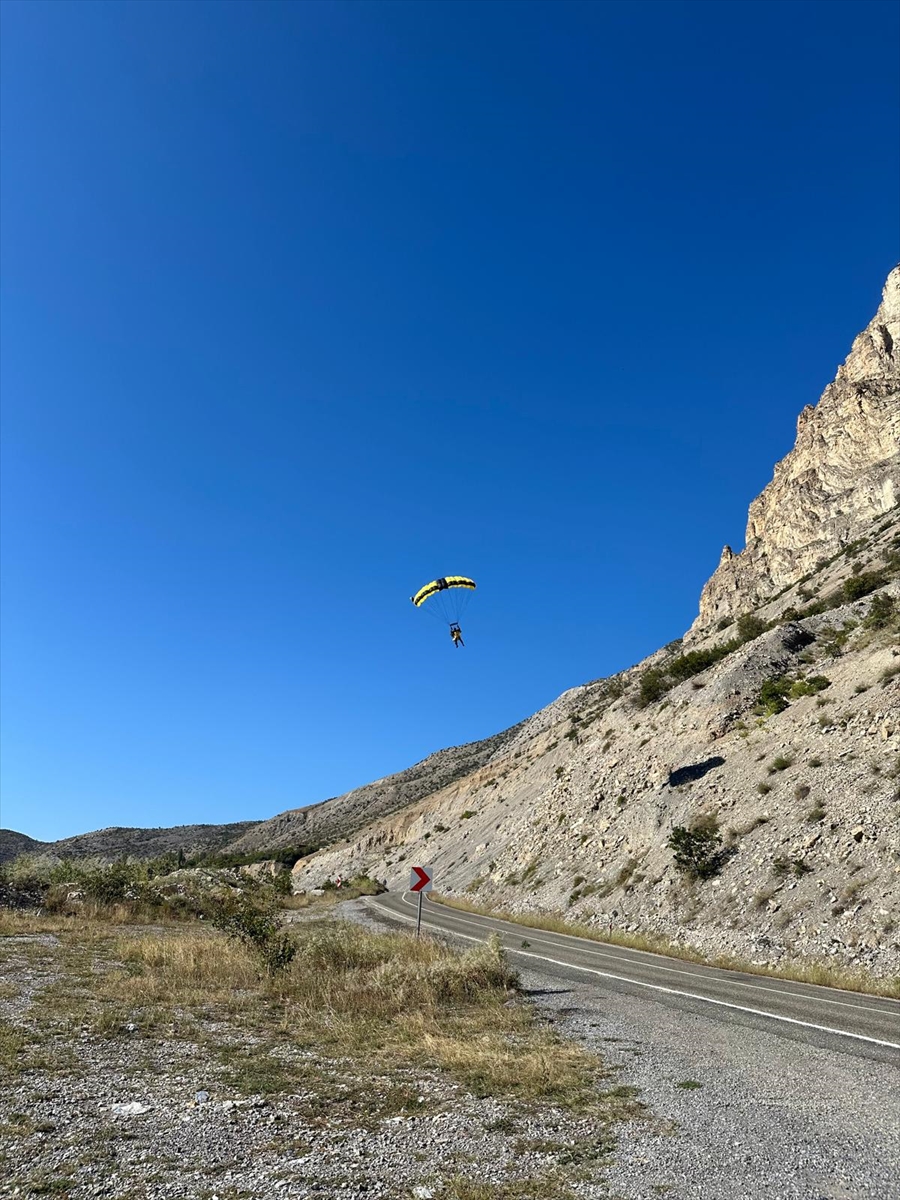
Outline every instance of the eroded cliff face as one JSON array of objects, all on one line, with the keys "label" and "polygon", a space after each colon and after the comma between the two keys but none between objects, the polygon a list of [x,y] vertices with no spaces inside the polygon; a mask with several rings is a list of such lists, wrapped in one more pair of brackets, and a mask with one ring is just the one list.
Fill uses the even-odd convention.
[{"label": "eroded cliff face", "polygon": [[699,614],[688,634],[689,639],[701,636],[720,621],[748,612],[815,569],[817,565],[862,535],[874,519],[890,510],[900,499],[900,266],[889,274],[879,309],[866,329],[855,339],[850,354],[814,408],[810,404],[800,413],[794,449],[776,465],[773,480],[750,505],[745,549],[736,555],[726,545],[718,568],[702,591]]}]

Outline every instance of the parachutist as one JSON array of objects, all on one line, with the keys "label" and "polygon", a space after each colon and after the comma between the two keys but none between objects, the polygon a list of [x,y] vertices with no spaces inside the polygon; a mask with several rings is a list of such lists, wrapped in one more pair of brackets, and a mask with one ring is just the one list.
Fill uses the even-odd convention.
[{"label": "parachutist", "polygon": [[468,593],[477,588],[475,581],[465,576],[457,575],[448,575],[431,581],[417,591],[410,599],[417,609],[422,607],[444,625],[449,627],[454,646],[464,646],[459,621],[464,600],[468,598]]}]

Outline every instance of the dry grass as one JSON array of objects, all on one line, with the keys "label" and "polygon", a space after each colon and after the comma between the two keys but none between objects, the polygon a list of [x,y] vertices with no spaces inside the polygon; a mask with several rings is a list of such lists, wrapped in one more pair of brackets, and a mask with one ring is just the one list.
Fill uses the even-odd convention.
[{"label": "dry grass", "polygon": [[346,883],[340,888],[325,888],[320,896],[310,892],[298,892],[280,898],[281,907],[287,910],[296,910],[305,911],[312,910],[324,912],[343,902],[364,896],[377,895],[385,890],[378,882],[365,876],[360,876]]},{"label": "dry grass", "polygon": [[[462,952],[429,938],[417,939],[406,933],[372,933],[356,925],[317,920],[287,927],[298,953],[288,970],[268,977],[251,950],[210,927],[160,926],[151,931],[69,921],[61,932],[65,968],[62,979],[36,996],[35,1011],[47,1027],[69,1035],[82,1028],[106,1036],[121,1036],[126,1022],[135,1021],[143,1031],[190,1022],[192,1036],[199,1036],[200,1026],[223,1018],[273,1042],[299,1050],[353,1058],[384,1069],[417,1067],[444,1071],[474,1093],[558,1105],[613,1120],[627,1114],[609,1089],[608,1074],[599,1058],[563,1040],[536,1020],[532,1007],[518,999],[517,979],[496,939]],[[22,933],[34,929],[33,918],[18,919]],[[16,1057],[21,1049],[11,1044],[6,1056]],[[230,1053],[229,1065],[246,1070]],[[640,1107],[631,1101],[627,1113],[634,1115]]]},{"label": "dry grass", "polygon": [[248,949],[213,930],[200,932],[185,930],[116,939],[113,948],[115,957],[125,964],[125,970],[112,973],[104,982],[104,991],[122,1001],[138,1005],[154,1003],[191,1005],[196,1004],[233,1006],[235,993],[259,991],[259,967]]},{"label": "dry grass", "polygon": [[599,1110],[605,1107],[596,1085],[605,1076],[600,1060],[538,1025],[530,1006],[513,1002],[517,981],[496,939],[463,953],[427,938],[416,939],[406,934],[368,932],[357,926],[326,923],[301,931],[298,956],[287,973],[273,983],[273,990],[282,1006],[284,1026],[294,1039],[345,1053],[369,1052],[392,1064],[412,1064],[444,1070],[476,1094],[552,1102],[574,1108]]},{"label": "dry grass", "polygon": [[539,913],[513,913],[487,905],[480,904],[458,897],[449,897],[432,893],[432,900],[450,907],[475,914],[489,916],[530,928],[584,938],[592,941],[621,946],[698,962],[706,961],[699,954],[687,947],[674,943],[659,935],[632,933],[609,928],[601,930],[555,914]]},{"label": "dry grass", "polygon": [[73,926],[73,919],[58,915],[44,915],[25,910],[4,909],[0,907],[0,937],[18,937],[37,934],[56,933]]},{"label": "dry grass", "polygon": [[815,960],[794,959],[790,964],[767,965],[751,963],[735,956],[724,955],[711,958],[702,955],[691,948],[656,935],[646,935],[613,930],[600,930],[548,914],[516,914],[456,897],[438,896],[432,892],[432,899],[449,907],[491,917],[527,927],[579,937],[600,943],[623,946],[688,961],[739,972],[814,984],[820,986],[900,999],[900,978],[887,979],[876,977],[862,970],[846,968]]}]

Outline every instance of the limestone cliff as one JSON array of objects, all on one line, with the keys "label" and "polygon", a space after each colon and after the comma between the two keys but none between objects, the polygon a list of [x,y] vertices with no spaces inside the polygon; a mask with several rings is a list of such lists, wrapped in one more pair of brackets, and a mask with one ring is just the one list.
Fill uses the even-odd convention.
[{"label": "limestone cliff", "polygon": [[696,638],[721,621],[755,608],[863,535],[873,519],[887,512],[900,500],[900,266],[889,274],[879,309],[866,329],[855,340],[849,355],[815,407],[808,404],[799,415],[795,448],[776,465],[773,480],[750,505],[744,550],[735,555],[726,545],[718,568],[702,591],[699,614],[687,637]]}]

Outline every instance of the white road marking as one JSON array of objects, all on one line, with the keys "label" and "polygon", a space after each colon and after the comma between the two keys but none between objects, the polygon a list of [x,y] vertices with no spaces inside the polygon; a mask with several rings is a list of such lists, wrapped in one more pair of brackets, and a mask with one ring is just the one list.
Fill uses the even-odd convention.
[{"label": "white road marking", "polygon": [[[595,968],[572,964],[551,958],[546,955],[529,953],[528,951],[515,949],[511,953],[552,963],[566,968],[580,971],[665,993],[693,999],[766,1018],[796,1025],[893,1049],[900,1050],[900,1044],[890,1042],[843,1030],[825,1026],[697,994],[629,978]],[[452,930],[443,930],[468,940],[479,942],[484,939]],[[414,919],[398,913],[391,914],[408,923],[414,923]],[[406,903],[405,893],[402,902]]]}]

